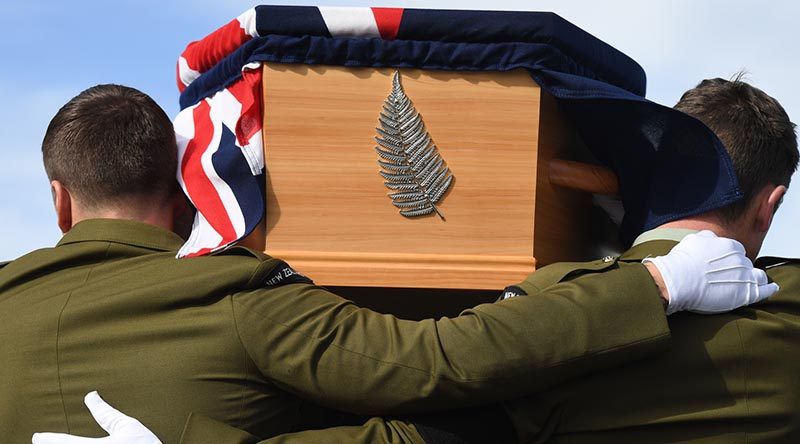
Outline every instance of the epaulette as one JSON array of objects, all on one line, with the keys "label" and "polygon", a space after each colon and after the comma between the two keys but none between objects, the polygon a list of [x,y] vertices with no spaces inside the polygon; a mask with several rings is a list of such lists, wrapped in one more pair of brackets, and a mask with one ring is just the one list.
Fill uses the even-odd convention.
[{"label": "epaulette", "polygon": [[262,262],[273,258],[263,252],[249,248],[241,246],[231,246],[233,247],[226,248],[222,250],[211,253],[210,256],[245,256],[252,257],[258,259]]},{"label": "epaulette", "polygon": [[584,273],[599,272],[604,271],[615,265],[619,259],[619,256],[608,256],[593,261],[585,262],[564,262],[551,264],[536,271],[533,276],[548,283],[548,286]]},{"label": "epaulette", "polygon": [[757,258],[754,264],[757,268],[767,269],[778,266],[793,263],[800,263],[800,258],[792,258],[780,257],[766,256]]},{"label": "epaulette", "polygon": [[522,295],[527,295],[563,281],[588,273],[601,272],[615,266],[619,260],[619,256],[607,256],[603,258],[589,262],[564,262],[551,264],[537,270],[526,278],[523,282],[505,288],[501,294],[499,300],[503,300]]},{"label": "epaulette", "polygon": [[258,259],[261,263],[245,287],[248,289],[252,289],[278,286],[293,283],[298,283],[313,284],[312,280],[294,269],[284,261],[270,256],[260,251],[241,246],[233,246],[220,251],[214,252],[209,256],[243,256]]}]

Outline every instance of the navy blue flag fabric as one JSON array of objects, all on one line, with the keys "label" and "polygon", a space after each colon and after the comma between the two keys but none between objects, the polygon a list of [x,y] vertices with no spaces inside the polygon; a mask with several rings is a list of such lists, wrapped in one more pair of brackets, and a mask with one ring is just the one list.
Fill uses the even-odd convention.
[{"label": "navy blue flag fabric", "polygon": [[[189,47],[179,63],[179,85],[183,90],[180,100],[182,109],[190,109],[225,89],[234,89],[248,74],[246,69],[267,62],[372,67],[409,67],[434,70],[497,71],[525,69],[544,90],[554,96],[598,161],[613,169],[618,176],[625,215],[622,225],[623,242],[630,242],[641,232],[664,223],[724,206],[742,198],[730,160],[718,137],[697,119],[645,99],[646,77],[641,67],[627,56],[552,13],[425,10],[377,8],[332,8],[259,6],[227,25],[244,36],[224,50],[206,40]],[[203,45],[220,54],[212,63],[200,56]]]}]

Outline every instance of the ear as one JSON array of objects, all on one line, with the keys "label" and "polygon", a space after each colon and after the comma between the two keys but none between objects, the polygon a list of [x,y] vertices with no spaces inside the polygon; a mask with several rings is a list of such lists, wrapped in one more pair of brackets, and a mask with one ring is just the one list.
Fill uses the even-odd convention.
[{"label": "ear", "polygon": [[71,229],[73,220],[72,207],[72,198],[66,187],[58,180],[53,180],[51,183],[51,191],[53,196],[58,225],[63,234]]},{"label": "ear", "polygon": [[756,228],[761,232],[766,232],[769,228],[776,210],[787,190],[785,186],[782,185],[778,186],[766,186],[759,194],[759,204],[756,215]]}]

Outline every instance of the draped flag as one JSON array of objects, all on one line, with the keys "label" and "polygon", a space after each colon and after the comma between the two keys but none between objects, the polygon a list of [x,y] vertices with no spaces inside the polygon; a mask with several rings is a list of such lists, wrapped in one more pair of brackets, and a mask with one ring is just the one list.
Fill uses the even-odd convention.
[{"label": "draped flag", "polygon": [[[259,63],[246,63],[241,68],[241,77],[229,86],[183,109],[174,122],[178,144],[179,171],[177,177],[183,190],[197,210],[190,238],[178,253],[179,258],[202,255],[225,247],[249,234],[259,223],[264,213],[263,182],[264,160],[261,133],[261,75]],[[403,9],[390,8],[288,8],[276,7],[271,20],[260,20],[266,24],[284,26],[282,15],[309,21],[304,27],[320,34],[327,33],[332,36],[392,39],[396,37]],[[252,38],[259,36],[256,8],[249,10],[200,41],[191,43],[179,58],[177,69],[178,87],[181,92],[192,82]],[[262,14],[272,7],[258,7]],[[267,34],[271,28],[261,28]]]},{"label": "draped flag", "polygon": [[632,59],[552,13],[530,12],[462,11],[379,8],[260,6],[247,11],[201,40],[188,45],[176,64],[181,110],[175,121],[179,152],[178,180],[197,211],[191,236],[179,252],[179,258],[200,255],[224,248],[252,232],[265,214],[263,171],[261,62],[316,64],[367,67],[412,67],[424,69],[482,71],[528,70],[534,80],[559,102],[594,155],[617,172],[626,213],[622,228],[624,241],[633,239],[638,233],[668,221],[721,207],[741,198],[730,160],[716,136],[696,119],[644,99],[646,81],[644,71]]}]

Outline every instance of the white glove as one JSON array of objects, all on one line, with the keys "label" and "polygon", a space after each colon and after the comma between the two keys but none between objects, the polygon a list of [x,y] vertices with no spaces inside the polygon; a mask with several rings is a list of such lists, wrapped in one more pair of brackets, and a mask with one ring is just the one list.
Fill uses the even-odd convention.
[{"label": "white glove", "polygon": [[112,407],[103,400],[95,390],[85,396],[84,401],[95,420],[110,436],[102,438],[89,438],[60,433],[35,433],[32,437],[32,444],[162,444],[160,440],[148,429],[137,420],[122,413]]},{"label": "white glove", "polygon": [[707,314],[727,312],[765,299],[780,289],[776,283],[769,283],[765,271],[753,267],[752,263],[745,255],[744,247],[739,242],[727,238],[717,237],[712,231],[702,231],[687,236],[665,256],[646,258],[642,262],[651,262],[661,274],[669,295],[669,303],[666,311],[667,315],[686,310],[691,312]]}]

